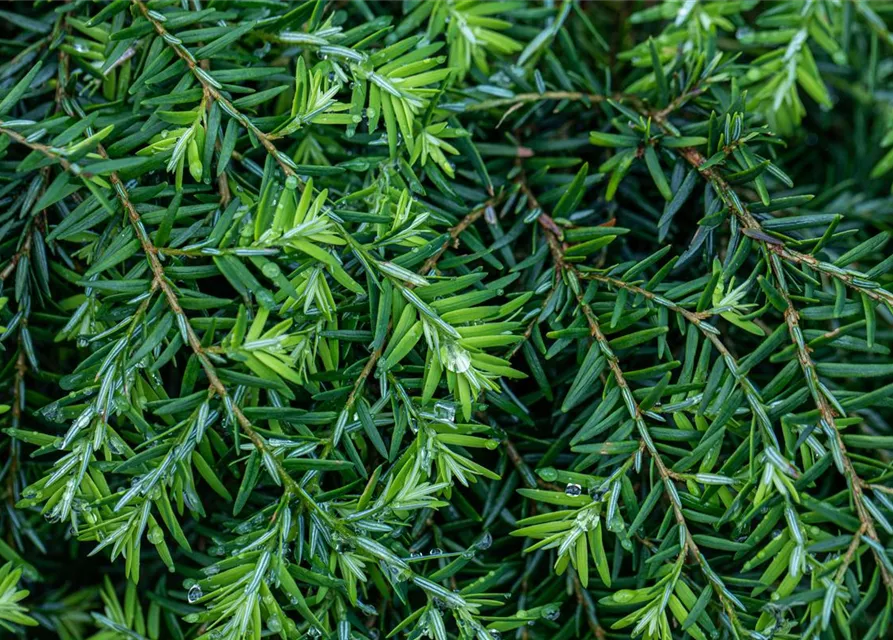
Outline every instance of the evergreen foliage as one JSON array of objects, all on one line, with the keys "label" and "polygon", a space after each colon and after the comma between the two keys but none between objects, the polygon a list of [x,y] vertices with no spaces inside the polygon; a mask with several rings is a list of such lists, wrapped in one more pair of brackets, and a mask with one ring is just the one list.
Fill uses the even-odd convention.
[{"label": "evergreen foliage", "polygon": [[3,4],[0,46],[0,383],[4,401],[0,442],[0,634],[69,640],[214,640],[324,638],[646,638],[886,638],[893,632],[893,382],[890,229],[893,122],[890,93],[893,5],[864,0],[631,2],[426,0],[287,3],[277,0],[78,0]]}]

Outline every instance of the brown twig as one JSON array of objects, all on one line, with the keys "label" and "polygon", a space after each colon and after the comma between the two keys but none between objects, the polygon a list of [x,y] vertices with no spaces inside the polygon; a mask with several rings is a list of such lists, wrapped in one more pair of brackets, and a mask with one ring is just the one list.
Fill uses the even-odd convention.
[{"label": "brown twig", "polygon": [[606,636],[606,632],[598,623],[594,608],[590,598],[585,594],[579,579],[576,575],[573,578],[574,590],[579,606],[583,607],[588,627],[597,640],[605,640]]}]

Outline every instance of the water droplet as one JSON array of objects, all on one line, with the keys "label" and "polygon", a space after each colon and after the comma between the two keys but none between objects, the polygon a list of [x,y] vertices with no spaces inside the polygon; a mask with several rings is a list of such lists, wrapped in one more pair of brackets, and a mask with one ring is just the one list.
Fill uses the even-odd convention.
[{"label": "water droplet", "polygon": [[53,402],[42,408],[38,413],[47,420],[53,422],[62,422],[64,418],[61,407],[58,402]]},{"label": "water droplet", "polygon": [[438,548],[434,548],[430,550],[429,554],[432,555],[439,555],[443,553],[442,549]]},{"label": "water droplet", "polygon": [[580,484],[571,483],[566,486],[565,490],[565,494],[573,497],[582,495],[582,488]]},{"label": "water droplet", "polygon": [[187,599],[189,603],[194,603],[203,597],[203,593],[201,587],[197,584],[193,584],[189,589],[187,595]]},{"label": "water droplet", "polygon": [[120,438],[116,437],[109,437],[108,444],[109,448],[113,454],[118,455],[123,455],[126,450],[126,445]]},{"label": "water droplet", "polygon": [[492,544],[493,540],[492,534],[489,532],[485,532],[482,538],[476,543],[476,547],[481,550],[485,550],[490,548]]},{"label": "water droplet", "polygon": [[454,422],[455,418],[456,410],[455,404],[444,401],[437,401],[434,406],[434,417],[438,420],[443,421]]},{"label": "water droplet", "polygon": [[322,633],[319,629],[314,626],[309,627],[306,635],[311,638],[317,638],[321,637]]},{"label": "water droplet", "polygon": [[160,544],[163,540],[164,536],[161,528],[157,526],[152,526],[147,535],[147,539],[154,545]]},{"label": "water droplet", "polygon": [[270,631],[274,633],[278,633],[282,629],[282,625],[278,617],[274,616],[267,619],[267,626]]},{"label": "water droplet", "polygon": [[191,613],[184,616],[183,620],[188,623],[193,624],[198,622],[200,618],[199,614],[195,613]]},{"label": "water droplet", "polygon": [[489,438],[485,444],[486,448],[489,450],[494,450],[500,446],[500,440],[495,438]]},{"label": "water droplet", "polygon": [[298,185],[298,181],[297,177],[292,175],[287,178],[285,184],[286,189],[292,190],[296,189]]},{"label": "water droplet", "polygon": [[206,576],[212,576],[216,575],[220,572],[220,568],[215,564],[203,568],[202,571]]},{"label": "water droplet", "polygon": [[270,278],[274,278],[280,275],[281,271],[280,267],[276,263],[272,262],[266,262],[262,267],[262,272],[266,277]]},{"label": "water droplet", "polygon": [[465,551],[461,553],[461,555],[463,559],[467,559],[469,560],[474,558],[475,556],[475,552],[473,549],[469,549]]},{"label": "water droplet", "polygon": [[553,621],[557,620],[560,616],[560,607],[557,605],[549,605],[543,609],[543,618],[548,620]]},{"label": "water droplet", "polygon": [[497,217],[495,211],[492,206],[487,206],[484,213],[485,219],[487,223],[493,225],[497,223]]},{"label": "water droplet", "polygon": [[441,357],[447,369],[455,373],[465,373],[471,368],[471,358],[468,352],[462,347],[454,342],[448,342],[441,347]]}]

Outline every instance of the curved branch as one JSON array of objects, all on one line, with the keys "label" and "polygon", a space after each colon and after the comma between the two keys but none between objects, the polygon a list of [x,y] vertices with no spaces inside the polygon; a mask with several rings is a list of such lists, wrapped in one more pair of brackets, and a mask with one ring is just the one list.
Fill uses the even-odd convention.
[{"label": "curved branch", "polygon": [[[745,234],[761,243],[768,256],[772,273],[787,307],[784,316],[791,339],[797,350],[798,360],[812,397],[821,417],[823,430],[839,453],[839,466],[852,489],[854,507],[867,537],[878,541],[873,518],[864,504],[862,493],[866,484],[858,475],[850,459],[836,423],[836,412],[820,389],[817,371],[799,325],[800,315],[792,301],[779,260],[783,259],[798,265],[804,264],[819,272],[839,280],[863,294],[877,301],[889,305],[893,304],[893,294],[882,288],[865,288],[853,282],[854,276],[834,266],[824,263],[813,256],[795,251],[759,235],[765,235],[759,222],[732,192],[732,188],[714,168],[700,169],[706,160],[700,152],[692,147],[677,148],[679,154],[711,184],[723,202],[746,230],[750,230],[758,234]],[[893,577],[873,546],[872,551],[881,570],[885,585],[893,592]],[[665,113],[653,114],[654,121],[667,133],[675,135],[666,120]]]}]

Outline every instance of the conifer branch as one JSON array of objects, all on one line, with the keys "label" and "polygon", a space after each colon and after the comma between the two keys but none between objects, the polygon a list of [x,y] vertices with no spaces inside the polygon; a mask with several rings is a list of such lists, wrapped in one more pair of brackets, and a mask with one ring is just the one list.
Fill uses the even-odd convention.
[{"label": "conifer branch", "polygon": [[[821,273],[840,280],[849,286],[877,301],[882,301],[889,305],[893,299],[893,295],[882,288],[866,288],[853,282],[854,276],[805,254],[788,249],[782,242],[773,240],[732,191],[732,187],[713,169],[700,170],[706,159],[693,147],[684,147],[679,150],[680,155],[712,185],[730,212],[741,222],[743,228],[757,233],[748,235],[759,242],[767,253],[775,281],[787,307],[783,315],[792,341],[797,349],[798,359],[812,397],[819,412],[824,432],[832,441],[832,446],[839,451],[841,471],[845,476],[852,491],[853,503],[865,534],[873,540],[878,541],[873,519],[864,505],[862,495],[865,483],[858,475],[848,455],[835,418],[836,413],[825,396],[814,364],[807,348],[799,325],[800,316],[791,299],[779,259],[808,266]],[[872,546],[885,586],[893,592],[893,576],[876,549]],[[668,132],[664,114],[655,114],[655,122]]]},{"label": "conifer branch", "polygon": [[[242,410],[236,403],[219,377],[213,363],[209,358],[182,307],[172,285],[167,278],[158,257],[158,250],[152,242],[139,214],[131,201],[126,188],[116,172],[111,172],[109,177],[115,192],[142,247],[153,274],[153,284],[159,288],[177,319],[177,324],[186,341],[201,364],[213,390],[232,414],[240,427],[255,447],[262,453],[266,451],[266,444]],[[78,171],[72,171],[72,165],[45,145],[29,142],[19,134],[7,128],[0,121],[0,132],[8,136],[17,142],[54,160],[65,170],[80,175]],[[306,492],[282,466],[276,457],[272,456],[277,465],[277,471],[286,488],[309,508],[318,511],[318,506]],[[100,154],[105,158],[109,157],[100,144]],[[323,512],[323,517],[328,520],[329,516]]]},{"label": "conifer branch", "polygon": [[[864,505],[863,494],[866,483],[858,475],[848,454],[836,420],[836,412],[826,396],[827,392],[819,380],[819,376],[800,328],[800,315],[793,303],[787,287],[781,265],[777,259],[770,259],[770,265],[779,290],[787,306],[784,316],[790,337],[797,350],[797,358],[813,400],[820,414],[820,426],[831,442],[831,446],[837,449],[840,469],[846,478],[852,494],[852,501],[861,525],[859,532],[854,537],[854,542],[863,533],[879,544],[879,540],[872,516]],[[877,549],[872,545],[872,550],[885,585],[893,593],[893,575],[888,571],[885,558],[881,558]]]},{"label": "conifer branch", "polygon": [[[683,554],[690,553],[700,566],[704,576],[716,589],[723,607],[736,633],[742,629],[734,605],[729,599],[727,589],[714,571],[710,568],[693,537],[682,509],[674,483],[680,478],[667,467],[657,449],[638,405],[617,358],[610,346],[591,307],[577,284],[576,300],[587,321],[592,338],[599,346],[622,396],[630,418],[634,423],[645,446],[658,471],[677,524],[682,531],[680,544]],[[544,210],[537,219],[545,234],[553,257],[556,273],[564,271],[573,279],[579,282],[581,275],[573,265],[565,260],[562,243],[556,231],[557,225]],[[531,209],[542,209],[532,192],[522,182],[522,187],[529,199]]]}]

